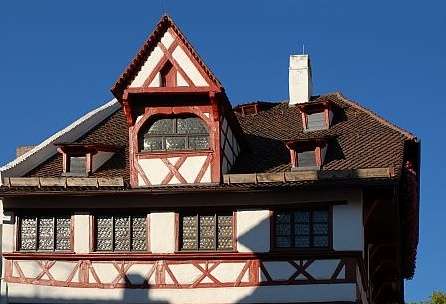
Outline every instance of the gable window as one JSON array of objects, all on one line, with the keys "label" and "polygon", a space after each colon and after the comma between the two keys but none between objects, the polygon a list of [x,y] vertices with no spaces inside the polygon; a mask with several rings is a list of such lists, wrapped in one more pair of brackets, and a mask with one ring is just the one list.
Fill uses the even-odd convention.
[{"label": "gable window", "polygon": [[228,213],[201,213],[199,214],[182,214],[180,220],[180,245],[181,250],[205,250],[233,250],[233,215]]},{"label": "gable window", "polygon": [[167,118],[159,118],[142,130],[140,138],[140,151],[170,151],[193,150],[205,150],[209,149],[209,134],[201,119],[197,117],[171,117]]},{"label": "gable window", "polygon": [[97,251],[147,251],[147,215],[99,215],[95,217],[95,247]]},{"label": "gable window", "polygon": [[307,139],[301,140],[291,141],[286,144],[290,152],[290,156],[291,160],[292,170],[319,170],[324,163],[329,138],[321,138],[317,139]]},{"label": "gable window", "polygon": [[329,212],[328,208],[318,208],[296,209],[282,210],[274,213],[274,248],[295,248],[300,249],[323,248],[327,249],[329,246],[330,235],[331,231],[329,217]]},{"label": "gable window", "polygon": [[68,251],[72,250],[71,239],[71,216],[68,215],[52,216],[47,215],[31,216],[26,215],[19,218],[19,250],[24,251]]},{"label": "gable window", "polygon": [[331,102],[327,101],[316,101],[299,105],[302,116],[303,127],[304,131],[308,131],[321,130],[330,128],[331,121],[333,116],[332,106]]},{"label": "gable window", "polygon": [[315,151],[313,150],[309,150],[305,151],[297,152],[297,162],[299,167],[305,167],[303,168],[313,167],[317,166],[316,162]]}]

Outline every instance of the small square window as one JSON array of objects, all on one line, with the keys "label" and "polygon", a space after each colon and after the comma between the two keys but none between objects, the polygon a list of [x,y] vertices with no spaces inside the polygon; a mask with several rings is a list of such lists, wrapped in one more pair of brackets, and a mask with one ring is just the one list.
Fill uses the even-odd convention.
[{"label": "small square window", "polygon": [[306,128],[308,131],[325,129],[327,128],[325,118],[325,112],[313,112],[315,113],[311,113],[307,114],[307,123]]},{"label": "small square window", "polygon": [[68,169],[69,173],[78,174],[86,174],[86,156],[70,156],[69,159],[69,165]]},{"label": "small square window", "polygon": [[316,161],[315,155],[315,151],[313,150],[309,150],[307,151],[298,152],[297,154],[298,160],[298,167],[313,167],[317,166]]}]

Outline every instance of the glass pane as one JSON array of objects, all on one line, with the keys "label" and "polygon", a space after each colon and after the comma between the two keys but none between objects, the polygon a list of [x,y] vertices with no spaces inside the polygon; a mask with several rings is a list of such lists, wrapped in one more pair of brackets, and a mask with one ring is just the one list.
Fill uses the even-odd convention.
[{"label": "glass pane", "polygon": [[317,113],[308,114],[307,117],[308,121],[307,122],[307,128],[310,130],[315,130],[324,129],[325,127],[325,116],[324,112],[315,112]]},{"label": "glass pane", "polygon": [[82,174],[86,173],[86,157],[84,156],[81,156],[77,157],[70,157],[69,160],[69,166],[70,164],[69,172],[72,173],[77,173]]},{"label": "glass pane", "polygon": [[132,250],[141,251],[147,250],[146,249],[146,243],[147,235],[146,226],[147,228],[146,221],[146,216],[140,216],[136,217],[136,216],[132,218]]},{"label": "glass pane", "polygon": [[291,222],[291,217],[289,213],[277,213],[276,216],[276,223],[283,224],[290,224]]},{"label": "glass pane", "polygon": [[39,221],[39,226],[38,230],[39,236],[38,249],[41,250],[53,250],[54,248],[54,218],[52,217],[41,217],[37,220]]},{"label": "glass pane", "polygon": [[206,128],[202,122],[200,118],[194,117],[189,117],[187,118],[178,118],[177,121],[177,133],[180,134],[206,134],[208,133]]},{"label": "glass pane", "polygon": [[114,249],[117,251],[130,251],[130,220],[129,216],[115,216],[114,231],[115,236],[114,245]]},{"label": "glass pane", "polygon": [[295,247],[309,247],[310,245],[310,240],[309,236],[296,236],[295,239]]},{"label": "glass pane", "polygon": [[312,245],[315,247],[327,247],[328,245],[328,236],[314,236],[313,241],[314,244]]},{"label": "glass pane", "polygon": [[290,235],[291,233],[291,225],[289,224],[276,224],[276,235]]},{"label": "glass pane", "polygon": [[162,144],[162,137],[150,137],[148,136],[144,138],[143,146],[143,150],[148,151],[158,151],[163,149]]},{"label": "glass pane", "polygon": [[298,235],[306,235],[310,234],[310,228],[309,224],[295,224],[295,234]]},{"label": "glass pane", "polygon": [[23,250],[36,250],[37,232],[37,219],[34,217],[23,217],[21,220],[21,225],[20,238],[21,240],[20,245],[20,249]]},{"label": "glass pane", "polygon": [[184,216],[182,219],[182,249],[187,249],[185,250],[197,249],[198,247],[197,240],[198,232],[197,221],[197,217],[195,216]]},{"label": "glass pane", "polygon": [[309,222],[310,218],[310,212],[308,211],[296,211],[295,213],[294,211],[294,216],[295,222],[304,223]]},{"label": "glass pane", "polygon": [[194,150],[199,150],[208,149],[209,147],[209,137],[207,136],[190,136],[189,139],[189,149]]},{"label": "glass pane", "polygon": [[313,224],[313,233],[316,234],[323,234],[327,235],[328,233],[328,225],[326,224]]},{"label": "glass pane", "polygon": [[230,215],[219,215],[218,218],[218,233],[217,248],[220,249],[232,249],[233,246],[232,241],[233,232],[232,227],[232,216]]},{"label": "glass pane", "polygon": [[71,225],[71,217],[67,216],[65,217],[57,217],[56,220],[56,250],[70,250],[71,244],[70,245]]},{"label": "glass pane", "polygon": [[174,119],[168,118],[162,118],[164,119],[159,119],[157,120],[152,124],[147,132],[149,134],[173,134],[174,132],[173,126],[174,124]]},{"label": "glass pane", "polygon": [[313,222],[328,222],[328,211],[324,210],[317,210],[313,212]]},{"label": "glass pane", "polygon": [[185,150],[186,148],[186,138],[184,137],[166,137],[165,140],[165,149],[168,150]]},{"label": "glass pane", "polygon": [[276,237],[276,247],[282,248],[286,248],[291,247],[290,237]]},{"label": "glass pane", "polygon": [[315,154],[314,150],[310,150],[308,151],[298,152],[298,167],[311,167],[316,166]]},{"label": "glass pane", "polygon": [[207,215],[205,216],[201,216],[199,217],[200,223],[200,249],[204,249],[207,250],[211,249],[215,249],[215,216],[213,215]]},{"label": "glass pane", "polygon": [[113,250],[113,246],[112,242],[113,238],[113,220],[111,216],[98,216],[96,219],[96,223],[97,229],[96,234],[97,244],[96,249],[99,251],[109,251]]}]

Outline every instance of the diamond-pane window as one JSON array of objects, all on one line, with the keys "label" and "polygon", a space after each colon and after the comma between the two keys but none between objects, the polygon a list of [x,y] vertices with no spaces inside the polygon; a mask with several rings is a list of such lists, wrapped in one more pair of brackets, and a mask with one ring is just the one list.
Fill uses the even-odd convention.
[{"label": "diamond-pane window", "polygon": [[96,229],[96,251],[147,251],[147,219],[145,215],[99,215],[95,217]]},{"label": "diamond-pane window", "polygon": [[329,226],[329,215],[328,208],[320,208],[316,209],[310,209],[288,210],[275,212],[274,222],[275,244],[275,248],[327,248],[329,245],[329,235],[330,231]]},{"label": "diamond-pane window", "polygon": [[20,230],[19,234],[20,240],[19,245],[19,249],[23,251],[66,251],[71,250],[71,216],[50,216],[44,215],[42,216],[26,216],[20,217]]},{"label": "diamond-pane window", "polygon": [[205,214],[183,215],[181,218],[181,250],[233,250],[233,218],[232,214],[227,214],[213,213],[211,214]]},{"label": "diamond-pane window", "polygon": [[209,149],[209,134],[206,127],[201,119],[197,117],[166,117],[162,118],[159,118],[141,130],[139,147],[141,151],[170,151],[193,150],[205,150]]}]

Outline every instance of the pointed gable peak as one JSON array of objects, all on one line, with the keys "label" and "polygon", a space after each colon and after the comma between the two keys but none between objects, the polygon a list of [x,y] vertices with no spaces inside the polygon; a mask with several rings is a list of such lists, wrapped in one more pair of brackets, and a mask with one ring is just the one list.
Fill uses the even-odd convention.
[{"label": "pointed gable peak", "polygon": [[111,89],[114,96],[121,100],[125,90],[130,87],[147,87],[170,86],[197,87],[209,87],[210,90],[218,92],[223,90],[222,85],[200,57],[196,51],[169,15],[163,15],[141,48]]}]

